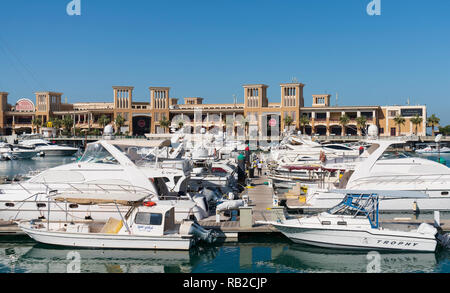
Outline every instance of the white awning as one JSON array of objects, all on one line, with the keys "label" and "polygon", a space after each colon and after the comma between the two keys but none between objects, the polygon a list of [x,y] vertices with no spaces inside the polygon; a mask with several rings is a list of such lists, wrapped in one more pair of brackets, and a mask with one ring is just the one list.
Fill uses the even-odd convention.
[{"label": "white awning", "polygon": [[425,193],[416,191],[412,191],[390,190],[353,190],[337,189],[335,190],[331,190],[332,193],[349,194],[355,194],[368,195],[375,194],[381,197],[392,198],[426,198],[430,197]]},{"label": "white awning", "polygon": [[113,145],[129,146],[144,147],[149,147],[153,148],[157,147],[158,148],[162,147],[169,146],[171,145],[171,141],[169,139],[153,140],[148,140],[131,139],[127,139],[123,140],[111,140],[107,142]]},{"label": "white awning", "polygon": [[120,205],[128,205],[130,206],[137,202],[140,202],[147,198],[151,196],[150,194],[146,195],[142,193],[132,194],[125,194],[121,193],[111,194],[59,194],[53,197],[55,201],[73,203],[84,205],[106,204],[111,203],[116,203]]}]

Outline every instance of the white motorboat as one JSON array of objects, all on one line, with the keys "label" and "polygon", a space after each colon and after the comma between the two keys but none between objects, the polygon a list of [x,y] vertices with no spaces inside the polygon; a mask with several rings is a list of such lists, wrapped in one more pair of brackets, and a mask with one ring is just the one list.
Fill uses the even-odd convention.
[{"label": "white motorboat", "polygon": [[421,154],[431,154],[446,153],[450,153],[450,148],[445,146],[443,147],[439,147],[435,145],[428,145],[427,147],[419,149],[418,149],[414,152]]},{"label": "white motorboat", "polygon": [[326,212],[311,216],[293,219],[280,220],[276,222],[268,222],[293,241],[299,243],[328,248],[332,248],[364,250],[383,250],[420,251],[435,251],[437,244],[437,229],[430,225],[423,223],[416,229],[407,231],[386,229],[380,226],[379,219],[379,204],[380,196],[389,197],[424,197],[424,194],[407,192],[406,193],[392,192],[385,193],[378,191],[346,191],[344,200],[338,205]]},{"label": "white motorboat", "polygon": [[[112,203],[117,206],[118,218],[110,218],[106,223],[98,222],[50,221],[33,220],[19,223],[19,227],[28,235],[38,242],[53,245],[76,247],[127,249],[178,250],[189,250],[197,241],[202,240],[210,243],[215,240],[215,234],[204,229],[192,221],[184,221],[180,224],[176,224],[174,208],[152,202],[145,202],[137,197],[131,198],[127,195],[121,199],[115,198],[100,199],[61,197],[54,199],[62,202],[76,204],[97,204]],[[118,204],[129,206],[129,211],[124,215],[119,211]],[[47,219],[51,219],[50,211]]]},{"label": "white motorboat", "polygon": [[236,180],[234,174],[224,173],[220,171],[216,168],[215,171],[210,165],[206,165],[203,167],[199,167],[193,168],[190,179],[189,184],[189,189],[196,191],[200,190],[205,187],[214,187],[221,188],[232,187],[236,185]]},{"label": "white motorboat", "polygon": [[[106,194],[113,195],[123,192],[130,194],[137,193],[143,194],[163,205],[175,206],[176,221],[194,217],[199,220],[206,216],[208,211],[204,199],[198,196],[194,197],[186,193],[188,176],[184,176],[184,171],[165,167],[164,162],[162,167],[151,163],[147,166],[140,156],[134,157],[135,151],[134,147],[125,147],[135,142],[129,141],[112,140],[114,141],[101,141],[89,144],[82,158],[74,163],[56,167],[44,171],[23,182],[0,185],[0,218],[6,221],[15,220],[27,220],[45,217],[42,211],[50,208],[53,212],[53,219],[65,220],[65,213],[60,209],[60,205],[54,202],[50,202],[49,207],[46,198],[49,192],[61,193]],[[70,209],[79,219],[90,218],[97,220],[106,220],[115,214],[116,208],[112,205],[104,205],[96,206],[70,205]],[[174,192],[170,192],[167,187],[166,182],[173,182]],[[141,145],[148,145],[151,141],[143,141]]]},{"label": "white motorboat", "polygon": [[339,189],[364,190],[398,190],[423,192],[429,196],[425,198],[400,198],[380,202],[380,210],[384,212],[422,212],[445,211],[450,210],[450,168],[437,162],[399,151],[390,151],[391,146],[395,145],[400,146],[404,145],[405,141],[372,141],[372,145],[367,151],[368,157],[356,165],[355,169],[345,172],[337,184],[330,184],[326,189],[309,188],[304,211],[311,211],[326,210],[338,204],[343,198],[342,194],[330,192],[330,190]]},{"label": "white motorboat", "polygon": [[331,144],[323,145],[306,137],[292,136],[288,136],[281,141],[278,147],[272,147],[270,155],[271,159],[275,161],[280,165],[293,165],[298,164],[302,165],[324,161],[327,159],[347,157],[359,157],[359,150],[355,150],[355,149],[342,144]]},{"label": "white motorboat", "polygon": [[22,160],[31,159],[35,157],[36,157],[39,152],[35,150],[33,149],[35,148],[27,148],[19,146],[17,146],[5,143],[0,143],[0,153],[2,157],[7,158],[11,160]]},{"label": "white motorboat", "polygon": [[43,139],[32,139],[28,140],[24,140],[19,144],[25,147],[31,147],[35,148],[35,150],[42,153],[46,156],[71,156],[78,152],[80,150],[77,148],[66,146],[62,146],[54,144],[51,143]]}]

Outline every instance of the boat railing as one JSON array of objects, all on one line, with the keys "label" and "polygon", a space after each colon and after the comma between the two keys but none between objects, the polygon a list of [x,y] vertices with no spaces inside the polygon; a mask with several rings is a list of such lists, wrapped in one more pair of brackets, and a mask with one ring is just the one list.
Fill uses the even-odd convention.
[{"label": "boat railing", "polygon": [[381,184],[397,182],[409,182],[412,184],[430,183],[431,184],[444,181],[446,182],[450,182],[450,174],[407,174],[395,175],[389,174],[391,175],[372,175],[369,177],[364,177],[356,179],[353,183],[360,185],[360,184],[364,184],[368,182],[378,181],[377,185],[378,184],[382,185]]},{"label": "boat railing", "polygon": [[45,188],[45,190],[49,191],[53,190],[59,193],[71,193],[88,194],[90,193],[115,194],[119,193],[124,194],[140,194],[144,195],[157,196],[157,195],[154,191],[141,187],[131,185],[111,184],[80,183],[57,183],[53,184],[49,183],[27,183],[27,186],[20,183],[16,183],[20,188],[32,196],[42,193],[42,188]]},{"label": "boat railing", "polygon": [[345,163],[349,163],[360,162],[366,159],[359,156],[355,157],[356,156],[345,156],[343,157],[338,157],[326,160],[325,165],[328,164],[334,164]]}]

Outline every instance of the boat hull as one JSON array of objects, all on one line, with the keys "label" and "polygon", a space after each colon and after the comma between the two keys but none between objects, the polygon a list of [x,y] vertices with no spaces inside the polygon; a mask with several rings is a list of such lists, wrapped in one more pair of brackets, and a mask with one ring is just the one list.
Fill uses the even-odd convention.
[{"label": "boat hull", "polygon": [[40,152],[44,153],[45,156],[71,156],[75,154],[78,150],[78,149],[40,149]]},{"label": "boat hull", "polygon": [[437,243],[435,239],[430,237],[406,236],[396,235],[383,230],[379,231],[357,230],[335,230],[312,228],[307,228],[278,225],[273,225],[283,234],[294,242],[304,244],[327,248],[333,248],[357,250],[387,250],[406,251],[429,252],[435,251]]},{"label": "boat hull", "polygon": [[167,236],[161,237],[151,236],[124,235],[110,234],[82,233],[71,233],[48,231],[44,231],[31,228],[29,224],[20,224],[19,227],[28,235],[33,239],[38,242],[51,245],[70,247],[97,248],[122,249],[138,249],[161,250],[188,250],[192,247],[193,239],[189,236]]},{"label": "boat hull", "polygon": [[11,154],[12,158],[20,160],[24,160],[31,159],[37,156],[39,152],[35,151],[32,151],[28,152],[12,152]]}]

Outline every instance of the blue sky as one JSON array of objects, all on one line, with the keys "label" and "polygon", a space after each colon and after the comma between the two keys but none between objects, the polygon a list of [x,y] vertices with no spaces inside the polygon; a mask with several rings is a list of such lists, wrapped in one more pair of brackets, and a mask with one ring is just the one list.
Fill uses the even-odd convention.
[{"label": "blue sky", "polygon": [[81,0],[82,16],[67,16],[65,7],[71,0],[0,0],[0,91],[10,92],[10,103],[22,97],[34,98],[34,91],[51,90],[63,92],[69,102],[88,101],[112,101],[112,85],[129,85],[135,87],[134,96],[136,101],[149,101],[148,86],[171,86],[171,97],[201,96],[208,103],[232,103],[234,94],[243,101],[242,85],[248,83],[264,83],[269,85],[268,94],[271,102],[278,102],[280,97],[279,83],[291,81],[293,77],[306,85],[304,93],[306,107],[311,105],[311,94],[327,93],[339,95],[339,105],[379,105],[406,104],[408,97],[412,104],[427,104],[429,114],[438,114],[442,124],[450,124],[449,112],[450,108],[450,0],[382,0],[381,16],[368,16],[365,9],[370,0],[306,0],[284,1],[263,0],[255,1],[184,0],[158,1]]}]

